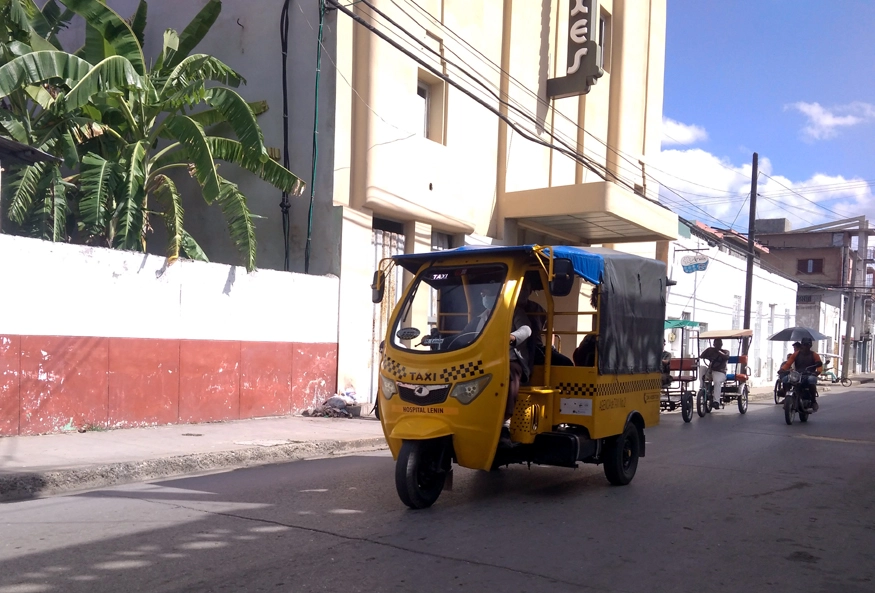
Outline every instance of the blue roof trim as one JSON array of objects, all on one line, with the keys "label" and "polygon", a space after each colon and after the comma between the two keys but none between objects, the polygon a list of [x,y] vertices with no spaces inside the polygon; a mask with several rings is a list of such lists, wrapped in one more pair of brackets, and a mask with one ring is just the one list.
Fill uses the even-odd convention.
[{"label": "blue roof trim", "polygon": [[605,262],[605,257],[601,254],[594,253],[578,247],[562,246],[556,246],[551,248],[555,258],[565,258],[571,260],[576,274],[593,284],[600,284],[604,276]]},{"label": "blue roof trim", "polygon": [[[519,246],[465,246],[449,250],[399,255],[392,257],[396,263],[412,273],[416,273],[423,264],[455,255],[466,255],[481,251],[486,254],[504,254],[515,253],[534,254],[534,245],[523,245]],[[562,246],[555,246],[547,249],[553,249],[555,257],[571,260],[576,274],[593,284],[599,284],[603,278],[605,266],[605,258],[612,255],[605,253],[596,253],[580,247]]]}]

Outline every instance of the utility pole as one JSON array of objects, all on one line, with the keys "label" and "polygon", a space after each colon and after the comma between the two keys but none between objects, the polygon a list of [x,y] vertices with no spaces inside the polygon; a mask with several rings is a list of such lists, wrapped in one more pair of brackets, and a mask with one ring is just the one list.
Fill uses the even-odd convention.
[{"label": "utility pole", "polygon": [[[749,210],[748,244],[744,314],[744,318],[743,329],[750,329],[752,298],[752,292],[753,272],[755,257],[755,233],[757,186],[758,172],[758,154],[753,152],[752,169],[751,190]],[[745,338],[743,346],[743,352],[746,356],[749,350],[751,339]]]},{"label": "utility pole", "polygon": [[852,270],[848,300],[845,338],[843,347],[842,378],[847,378],[849,374],[850,354],[850,350],[852,334],[852,328],[854,324],[856,293],[857,261],[860,245],[858,242],[858,251],[853,252],[852,259]]}]

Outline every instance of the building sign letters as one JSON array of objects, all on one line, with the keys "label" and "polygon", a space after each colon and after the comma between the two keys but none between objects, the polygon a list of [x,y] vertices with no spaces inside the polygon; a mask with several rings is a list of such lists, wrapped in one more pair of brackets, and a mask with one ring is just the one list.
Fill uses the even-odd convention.
[{"label": "building sign letters", "polygon": [[547,95],[552,98],[562,98],[589,93],[590,87],[605,73],[601,66],[601,49],[596,38],[599,28],[599,0],[569,0],[569,24],[568,28],[566,76],[547,80]]}]

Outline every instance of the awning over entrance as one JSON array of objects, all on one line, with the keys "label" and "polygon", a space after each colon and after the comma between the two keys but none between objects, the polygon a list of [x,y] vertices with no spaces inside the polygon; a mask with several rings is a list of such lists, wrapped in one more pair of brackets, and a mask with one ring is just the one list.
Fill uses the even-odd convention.
[{"label": "awning over entrance", "polygon": [[502,211],[505,218],[516,220],[519,226],[581,245],[594,244],[676,240],[678,232],[678,220],[677,215],[661,206],[611,182],[598,182],[565,186],[506,193]]}]

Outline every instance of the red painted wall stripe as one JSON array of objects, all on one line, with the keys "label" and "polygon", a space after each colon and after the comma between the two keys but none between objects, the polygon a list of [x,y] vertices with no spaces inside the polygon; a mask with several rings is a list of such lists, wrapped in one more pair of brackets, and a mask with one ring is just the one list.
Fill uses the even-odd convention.
[{"label": "red painted wall stripe", "polygon": [[0,435],[28,435],[82,428],[120,428],[179,423],[217,421],[292,414],[330,398],[336,384],[337,344],[81,337],[0,335]]}]

